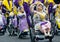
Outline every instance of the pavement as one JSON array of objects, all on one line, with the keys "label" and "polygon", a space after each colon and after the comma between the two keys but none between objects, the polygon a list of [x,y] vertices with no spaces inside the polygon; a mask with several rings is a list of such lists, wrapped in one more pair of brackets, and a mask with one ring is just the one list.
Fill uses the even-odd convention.
[{"label": "pavement", "polygon": [[[5,33],[5,35],[0,36],[0,42],[30,42],[30,38],[28,39],[19,39],[17,38],[19,37],[15,36],[10,37],[12,36],[8,36],[8,33]],[[53,39],[53,42],[60,42],[60,35],[56,35]],[[38,42],[48,42],[48,40],[44,39],[46,40],[41,40]]]}]

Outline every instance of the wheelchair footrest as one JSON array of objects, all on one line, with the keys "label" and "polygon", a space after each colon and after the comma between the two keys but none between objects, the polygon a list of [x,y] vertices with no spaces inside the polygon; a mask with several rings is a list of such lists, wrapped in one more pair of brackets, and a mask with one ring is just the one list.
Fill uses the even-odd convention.
[{"label": "wheelchair footrest", "polygon": [[51,38],[52,40],[52,36],[45,36],[45,39],[47,39]]},{"label": "wheelchair footrest", "polygon": [[44,40],[45,36],[41,35],[36,35],[36,39],[40,40]]}]

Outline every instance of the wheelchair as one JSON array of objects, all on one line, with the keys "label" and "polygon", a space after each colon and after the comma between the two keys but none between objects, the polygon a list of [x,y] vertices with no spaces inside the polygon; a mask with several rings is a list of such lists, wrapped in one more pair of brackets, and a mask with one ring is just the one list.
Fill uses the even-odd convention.
[{"label": "wheelchair", "polygon": [[49,42],[52,42],[52,40],[54,37],[53,27],[52,29],[51,27],[51,32],[49,32],[53,35],[51,36],[44,36],[44,32],[43,34],[40,30],[34,28],[35,24],[33,18],[34,15],[31,16],[32,22],[32,28],[30,28],[30,34],[31,42],[38,42],[40,40],[49,39]]}]

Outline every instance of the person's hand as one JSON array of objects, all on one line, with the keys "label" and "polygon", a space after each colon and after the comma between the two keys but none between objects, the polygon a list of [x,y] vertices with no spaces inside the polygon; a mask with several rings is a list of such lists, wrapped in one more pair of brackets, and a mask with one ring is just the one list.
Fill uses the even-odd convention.
[{"label": "person's hand", "polygon": [[34,14],[37,14],[37,11],[34,11]]},{"label": "person's hand", "polygon": [[57,5],[60,6],[60,4]]}]

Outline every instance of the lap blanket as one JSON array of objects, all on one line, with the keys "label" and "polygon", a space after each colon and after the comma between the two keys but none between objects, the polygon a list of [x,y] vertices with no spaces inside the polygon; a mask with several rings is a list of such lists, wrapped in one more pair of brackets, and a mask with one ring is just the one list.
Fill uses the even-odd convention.
[{"label": "lap blanket", "polygon": [[35,30],[41,29],[42,30],[49,28],[51,28],[51,23],[48,21],[44,22],[40,22],[35,25]]}]

